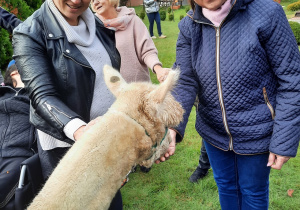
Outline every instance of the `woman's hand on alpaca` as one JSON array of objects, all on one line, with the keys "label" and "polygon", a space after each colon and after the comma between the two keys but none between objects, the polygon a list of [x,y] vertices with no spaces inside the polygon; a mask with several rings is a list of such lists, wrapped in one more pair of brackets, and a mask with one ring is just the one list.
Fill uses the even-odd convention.
[{"label": "woman's hand on alpaca", "polygon": [[76,141],[81,138],[81,136],[95,124],[99,121],[98,120],[97,118],[91,121],[86,125],[79,127],[74,133],[74,137],[75,141]]},{"label": "woman's hand on alpaca", "polygon": [[170,70],[169,68],[161,68],[163,67],[159,65],[155,65],[153,69],[156,74],[157,78],[160,83],[164,81],[167,77],[168,74]]},{"label": "woman's hand on alpaca", "polygon": [[79,127],[74,133],[73,135],[76,142],[78,139],[80,139],[80,138],[83,134],[85,131],[85,129],[86,125],[82,125],[84,126]]},{"label": "woman's hand on alpaca", "polygon": [[169,146],[169,148],[165,154],[161,157],[159,158],[161,159],[156,160],[155,163],[158,164],[161,162],[163,162],[169,159],[170,156],[174,155],[176,148],[176,132],[174,130],[170,129],[169,128],[170,135],[172,140]]},{"label": "woman's hand on alpaca", "polygon": [[267,166],[271,166],[274,169],[280,170],[282,168],[283,164],[287,162],[290,158],[291,157],[282,156],[275,154],[271,152],[270,152]]}]

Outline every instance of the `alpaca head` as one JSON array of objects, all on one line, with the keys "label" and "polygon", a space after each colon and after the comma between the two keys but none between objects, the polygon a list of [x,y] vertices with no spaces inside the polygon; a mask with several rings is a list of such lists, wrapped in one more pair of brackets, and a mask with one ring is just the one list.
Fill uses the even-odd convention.
[{"label": "alpaca head", "polygon": [[118,71],[115,70],[111,67],[106,65],[104,68],[104,78],[108,87],[117,99],[110,109],[114,109],[125,113],[132,118],[138,123],[143,126],[151,138],[153,145],[160,145],[161,141],[165,137],[167,127],[175,127],[181,122],[184,112],[181,106],[174,98],[171,93],[172,89],[174,88],[179,77],[179,70],[170,70],[170,71],[165,81],[158,85],[153,84],[149,82],[140,82],[126,83]]}]

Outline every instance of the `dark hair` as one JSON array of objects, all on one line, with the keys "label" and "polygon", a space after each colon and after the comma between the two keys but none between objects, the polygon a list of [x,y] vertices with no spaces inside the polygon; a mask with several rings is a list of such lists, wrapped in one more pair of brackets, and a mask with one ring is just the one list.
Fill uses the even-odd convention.
[{"label": "dark hair", "polygon": [[195,1],[193,0],[189,0],[190,5],[193,11],[195,10]]},{"label": "dark hair", "polygon": [[4,76],[4,83],[6,86],[10,86],[13,87],[13,83],[12,79],[10,75],[13,71],[18,70],[16,65],[14,64],[9,67],[7,69]]}]

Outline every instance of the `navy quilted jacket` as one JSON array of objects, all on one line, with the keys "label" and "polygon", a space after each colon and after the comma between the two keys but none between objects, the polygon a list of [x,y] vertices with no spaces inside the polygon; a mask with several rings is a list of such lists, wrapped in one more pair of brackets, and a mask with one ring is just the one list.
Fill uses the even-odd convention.
[{"label": "navy quilted jacket", "polygon": [[180,31],[177,43],[175,67],[180,67],[181,73],[179,83],[174,92],[174,96],[183,106],[186,112],[183,121],[176,129],[180,135],[179,140],[183,138],[185,129],[191,109],[197,94],[199,97],[199,101],[196,122],[196,130],[206,141],[223,150],[231,150],[240,154],[256,154],[270,151],[278,155],[294,157],[296,155],[300,137],[300,54],[294,36],[281,6],[271,0],[236,0],[229,14],[218,27],[214,27],[212,23],[202,15],[202,8],[197,5],[194,14],[191,10],[179,24]]}]

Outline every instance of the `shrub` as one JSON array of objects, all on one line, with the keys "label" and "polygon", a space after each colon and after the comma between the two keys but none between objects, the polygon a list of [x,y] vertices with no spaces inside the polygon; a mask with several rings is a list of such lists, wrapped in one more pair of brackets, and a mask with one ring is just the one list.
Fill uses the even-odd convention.
[{"label": "shrub", "polygon": [[7,66],[8,63],[12,58],[13,51],[9,34],[6,30],[0,28],[0,63],[0,68],[1,70],[5,70]]},{"label": "shrub", "polygon": [[180,19],[181,21],[184,17],[184,15],[180,15]]},{"label": "shrub", "polygon": [[[43,2],[43,0],[7,0],[3,1],[3,0],[1,1],[1,6],[5,9],[15,14],[19,19],[24,20],[33,13],[36,8],[40,7],[40,6]],[[8,32],[3,29],[1,30],[0,31],[0,69],[4,70],[6,67],[8,63],[12,58],[12,52],[13,52],[11,44],[11,37],[8,33]]]},{"label": "shrub", "polygon": [[139,16],[143,21],[145,17],[145,12],[143,11],[142,11]]},{"label": "shrub", "polygon": [[298,46],[300,43],[300,24],[296,22],[292,21],[289,21],[289,23],[296,39]]},{"label": "shrub", "polygon": [[172,21],[174,20],[174,14],[169,14],[169,20]]},{"label": "shrub", "polygon": [[186,14],[190,9],[190,7],[188,5],[185,9]]},{"label": "shrub", "polygon": [[288,5],[287,8],[287,10],[292,11],[298,11],[300,8],[300,1],[293,3]]},{"label": "shrub", "polygon": [[160,13],[160,17],[163,22],[166,18],[166,12],[163,10],[158,13]]},{"label": "shrub", "polygon": [[168,7],[167,10],[167,11],[170,15],[171,11],[171,7]]}]

